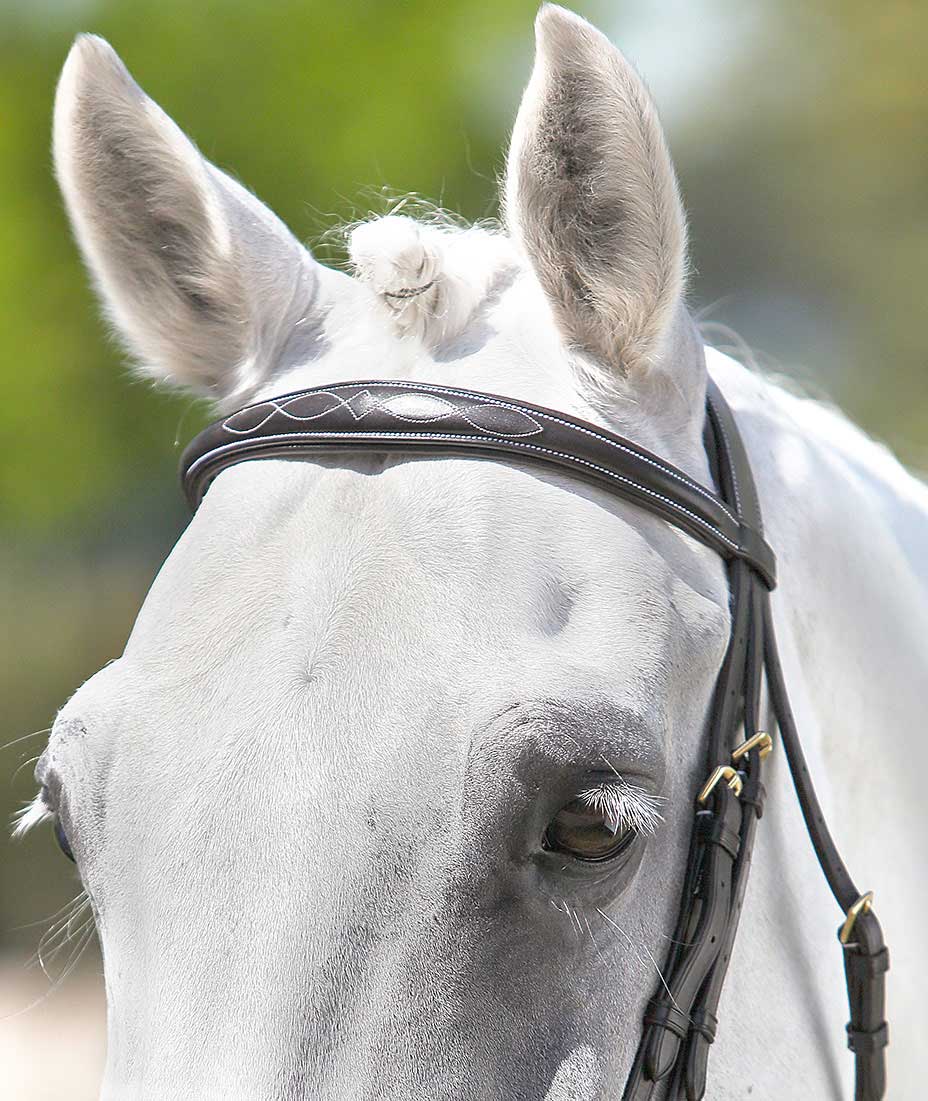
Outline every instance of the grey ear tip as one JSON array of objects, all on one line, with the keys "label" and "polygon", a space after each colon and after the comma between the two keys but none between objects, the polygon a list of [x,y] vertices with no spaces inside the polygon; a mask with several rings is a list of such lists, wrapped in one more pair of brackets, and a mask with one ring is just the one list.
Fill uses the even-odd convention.
[{"label": "grey ear tip", "polygon": [[107,49],[113,49],[105,38],[92,32],[79,32],[75,37],[73,44],[85,47],[101,47]]},{"label": "grey ear tip", "polygon": [[589,29],[590,24],[580,15],[568,8],[561,7],[559,3],[543,3],[535,18],[535,28],[539,33],[546,29],[567,28],[572,25],[575,29],[585,28]]},{"label": "grey ear tip", "polygon": [[574,13],[558,4],[547,2],[540,6],[535,19],[536,34],[540,36],[549,29],[579,19]]},{"label": "grey ear tip", "polygon": [[136,86],[127,68],[115,50],[105,38],[94,34],[85,32],[76,36],[65,64],[66,69],[78,69],[82,76],[115,80],[124,85]]},{"label": "grey ear tip", "polygon": [[59,85],[59,97],[72,108],[79,97],[86,89],[92,95],[114,96],[119,101],[134,101],[140,103],[148,98],[136,82],[118,54],[106,39],[92,33],[81,33],[75,38],[63,68]]},{"label": "grey ear tip", "polygon": [[612,47],[606,36],[584,18],[573,11],[554,3],[544,3],[538,11],[535,22],[536,47],[555,56],[563,49],[572,54],[578,49],[583,53],[590,49],[600,48],[604,45]]},{"label": "grey ear tip", "polygon": [[77,35],[72,44],[70,54],[75,56],[84,61],[89,61],[96,58],[105,59],[111,62],[118,59],[114,50],[107,40],[100,36],[89,32],[82,32]]}]

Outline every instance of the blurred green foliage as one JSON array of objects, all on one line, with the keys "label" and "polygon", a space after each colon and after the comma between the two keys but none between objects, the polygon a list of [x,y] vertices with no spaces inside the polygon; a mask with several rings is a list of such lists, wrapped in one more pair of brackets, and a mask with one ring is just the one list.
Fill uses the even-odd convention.
[{"label": "blurred green foliage", "polygon": [[[928,342],[923,323],[928,254],[928,87],[924,67],[928,42],[928,6],[903,0],[874,5],[857,0],[773,1],[749,6],[760,19],[744,51],[725,58],[720,79],[673,144],[690,208],[700,300],[730,295],[723,311],[751,344],[826,392],[857,421],[895,448],[903,460],[928,471]],[[715,8],[735,12],[736,4],[716,4]]]},{"label": "blurred green foliage", "polygon": [[[90,29],[110,39],[140,82],[214,160],[265,199],[301,238],[317,238],[334,223],[383,207],[379,190],[418,192],[472,218],[492,215],[506,135],[531,64],[533,0],[458,0],[399,2],[116,0],[6,0],[0,13],[0,301],[4,341],[0,481],[0,746],[49,724],[56,708],[84,678],[120,652],[146,587],[183,526],[184,513],[174,479],[179,447],[205,418],[201,407],[131,380],[102,326],[50,173],[49,132],[55,81],[74,33]],[[911,462],[928,467],[928,403],[923,300],[928,241],[928,86],[924,78],[928,7],[894,0],[876,6],[857,0],[709,0],[605,3],[575,5],[629,51],[650,79],[663,108],[691,214],[695,302],[732,325],[771,363],[821,387]],[[34,946],[38,933],[11,928],[53,912],[77,888],[48,836],[15,845],[0,838],[0,941]],[[32,795],[29,760],[42,750],[41,734],[0,750],[0,816]]]}]

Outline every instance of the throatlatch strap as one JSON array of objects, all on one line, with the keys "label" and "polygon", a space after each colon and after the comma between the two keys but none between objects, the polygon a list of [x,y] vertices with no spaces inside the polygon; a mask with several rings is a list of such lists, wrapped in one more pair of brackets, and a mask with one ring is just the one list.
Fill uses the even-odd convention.
[{"label": "throatlatch strap", "polygon": [[885,1090],[885,976],[889,958],[869,895],[861,897],[842,862],[824,820],[805,761],[785,687],[773,626],[769,594],[776,584],[776,558],[764,539],[760,506],[749,463],[734,417],[712,380],[707,389],[706,449],[720,495],[633,442],[592,424],[546,408],[489,394],[400,380],[336,383],[275,397],[241,409],[202,431],[185,450],[181,464],[182,487],[195,510],[213,479],[226,467],[251,459],[316,457],[321,453],[367,450],[383,453],[472,455],[489,459],[514,458],[570,471],[670,522],[722,556],[728,567],[733,631],[714,695],[708,730],[707,781],[698,795],[677,926],[668,951],[663,982],[646,1006],[640,1044],[624,1091],[624,1101],[648,1101],[659,1084],[669,1084],[671,1101],[700,1101],[705,1095],[708,1052],[716,1034],[718,1004],[741,911],[758,820],[763,810],[762,760],[772,743],[758,728],[761,687],[764,676],[801,809],[818,861],[846,918],[839,932],[844,957],[850,1012],[848,1043],[856,1058],[855,1101],[879,1101]]},{"label": "throatlatch strap", "polygon": [[886,1090],[885,1049],[889,1041],[888,1026],[885,1020],[885,974],[889,967],[889,955],[879,922],[871,906],[871,895],[861,895],[846,869],[825,821],[807,766],[785,687],[768,600],[765,594],[765,647],[767,679],[772,703],[801,811],[817,857],[833,895],[846,916],[837,934],[843,949],[850,1015],[847,1027],[849,1048],[854,1052],[856,1067],[855,1101],[880,1101]]}]

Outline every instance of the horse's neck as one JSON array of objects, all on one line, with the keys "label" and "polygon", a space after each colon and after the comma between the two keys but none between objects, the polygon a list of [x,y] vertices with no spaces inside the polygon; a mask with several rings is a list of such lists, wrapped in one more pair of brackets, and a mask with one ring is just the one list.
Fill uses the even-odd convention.
[{"label": "horse's neck", "polygon": [[[867,762],[868,787],[873,768],[902,752],[913,762],[928,755],[928,742],[919,734],[917,721],[906,729],[904,720],[922,714],[928,625],[928,487],[913,477],[882,447],[874,443],[845,419],[820,404],[792,396],[714,352],[710,357],[710,367],[730,401],[747,445],[760,493],[767,537],[778,554],[780,584],[773,601],[779,635],[798,666],[790,689],[808,692],[803,707],[822,732],[818,750],[826,756],[836,809],[848,794],[863,795],[858,785],[852,793],[846,780],[859,777],[862,762]],[[867,829],[866,815],[857,814],[855,824]]]},{"label": "horse's neck", "polygon": [[[912,918],[928,905],[924,876],[913,874],[911,848],[924,835],[928,814],[919,787],[928,767],[928,741],[922,736],[928,620],[928,488],[915,480],[883,449],[828,409],[785,393],[722,356],[710,352],[709,367],[736,413],[758,482],[768,537],[778,555],[781,582],[773,601],[789,693],[812,772],[837,843],[861,891],[873,889],[894,962],[889,985],[890,1021],[915,1020],[917,984],[899,978],[927,971],[922,936],[911,933]],[[769,1019],[780,1019],[808,1080],[808,1097],[851,1096],[847,1083],[853,1062],[843,1049],[844,987],[840,953],[833,934],[842,917],[826,888],[805,833],[781,752],[771,758],[768,810],[760,824],[753,877],[743,924],[743,967],[735,956],[730,997],[739,1015],[764,990]],[[904,1029],[897,1026],[890,1054],[892,1096],[905,1096],[906,1065],[913,1076],[917,1054],[908,1050]],[[846,1083],[837,1093],[835,1074]]]}]

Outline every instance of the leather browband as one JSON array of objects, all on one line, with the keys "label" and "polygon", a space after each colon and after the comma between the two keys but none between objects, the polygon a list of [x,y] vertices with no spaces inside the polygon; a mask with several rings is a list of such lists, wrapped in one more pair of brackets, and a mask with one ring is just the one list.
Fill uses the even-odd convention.
[{"label": "leather browband", "polygon": [[763,812],[762,762],[773,742],[760,728],[761,691],[764,680],[809,836],[826,879],[846,918],[838,933],[844,957],[851,1020],[846,1029],[856,1065],[855,1101],[879,1101],[885,1093],[885,976],[888,954],[876,916],[849,876],[825,823],[805,760],[786,691],[774,633],[769,593],[776,584],[775,556],[763,537],[761,510],[748,458],[732,413],[713,381],[708,383],[705,443],[719,495],[633,442],[584,421],[545,408],[489,394],[407,381],[361,381],[303,390],[248,406],[203,430],[184,451],[180,475],[189,504],[196,509],[214,477],[227,467],[251,459],[306,458],[341,451],[468,455],[525,460],[570,471],[672,523],[720,555],[726,561],[730,588],[731,636],[714,695],[707,732],[706,781],[698,795],[676,930],[670,942],[660,983],[644,1012],[641,1038],[622,1101],[653,1101],[657,1092],[673,1101],[699,1101],[705,1096],[708,1050],[716,1035],[718,1005],[744,898],[757,823]]},{"label": "leather browband", "polygon": [[420,453],[463,453],[497,457],[503,451],[515,458],[562,467],[641,505],[684,530],[726,559],[744,558],[772,589],[775,584],[775,557],[759,531],[740,521],[724,501],[671,465],[636,444],[596,426],[538,406],[483,393],[401,381],[361,381],[303,390],[248,406],[207,428],[187,447],[181,462],[183,487],[192,508],[196,508],[211,480],[224,468],[250,458],[310,457],[319,451],[366,450]]}]

